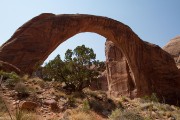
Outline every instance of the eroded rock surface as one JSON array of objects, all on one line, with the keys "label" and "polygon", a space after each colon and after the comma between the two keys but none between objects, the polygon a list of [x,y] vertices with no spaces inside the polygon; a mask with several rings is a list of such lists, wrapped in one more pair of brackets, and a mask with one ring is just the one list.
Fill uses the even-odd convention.
[{"label": "eroded rock surface", "polygon": [[34,102],[30,101],[23,101],[20,105],[20,109],[25,110],[35,110],[37,108],[38,104]]},{"label": "eroded rock surface", "polygon": [[178,36],[174,38],[167,43],[168,44],[164,46],[163,49],[173,56],[174,59],[176,63],[178,68],[180,69],[180,36]]},{"label": "eroded rock surface", "polygon": [[136,87],[134,77],[130,68],[128,65],[126,58],[120,49],[116,47],[114,43],[111,41],[106,41],[105,46],[106,61],[107,69],[107,78],[109,85],[109,94],[116,97],[123,96],[127,96],[133,98],[136,96]]},{"label": "eroded rock surface", "polygon": [[[171,103],[176,104],[180,99],[180,78],[178,70],[172,57],[168,53],[164,51],[159,47],[155,45],[142,41],[128,26],[122,23],[112,19],[105,17],[89,15],[76,14],[66,15],[68,14],[58,15],[51,14],[45,13],[47,14],[42,14],[32,19],[19,28],[9,40],[0,47],[0,60],[11,64],[15,66],[25,73],[31,74],[49,55],[52,52],[63,42],[69,38],[79,33],[84,32],[94,32],[103,36],[110,40],[114,43],[116,47],[120,49],[126,58],[127,63],[130,69],[132,75],[135,82],[136,90],[136,97],[145,95],[150,94],[153,92],[157,93],[158,97],[164,98],[167,103]],[[116,85],[113,87],[117,87]],[[125,65],[125,63],[122,64]]]},{"label": "eroded rock surface", "polygon": [[6,62],[0,61],[0,70],[2,70],[8,72],[17,72],[15,73],[20,74],[21,73],[20,69],[15,66],[11,64]]}]

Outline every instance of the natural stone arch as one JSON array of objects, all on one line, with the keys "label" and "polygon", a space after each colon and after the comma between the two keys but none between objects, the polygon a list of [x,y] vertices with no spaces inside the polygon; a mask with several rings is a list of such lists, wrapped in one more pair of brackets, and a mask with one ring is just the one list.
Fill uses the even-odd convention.
[{"label": "natural stone arch", "polygon": [[[179,73],[177,73],[177,69],[173,60],[167,53],[157,46],[144,42],[127,26],[115,20],[109,18],[97,16],[76,14],[77,15],[66,15],[42,14],[29,21],[17,30],[11,38],[5,43],[1,46],[0,51],[0,60],[7,62],[15,66],[25,73],[32,73],[36,66],[44,61],[53,50],[64,41],[78,33],[85,32],[94,32],[101,35],[114,42],[116,46],[120,49],[125,56],[129,67],[133,73],[137,89],[137,96],[141,96],[146,94],[150,94],[155,91],[159,96],[163,96],[167,101],[172,102],[172,98],[180,100],[180,88]],[[175,76],[169,77],[170,74],[176,75]],[[163,71],[168,68],[168,71]]]}]

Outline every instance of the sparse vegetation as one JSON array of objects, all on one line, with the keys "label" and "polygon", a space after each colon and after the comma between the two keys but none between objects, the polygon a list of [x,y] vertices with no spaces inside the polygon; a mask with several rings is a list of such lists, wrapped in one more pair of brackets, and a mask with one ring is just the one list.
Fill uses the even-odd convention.
[{"label": "sparse vegetation", "polygon": [[114,109],[116,110],[112,111],[111,115],[109,117],[110,120],[118,120],[122,111],[123,110],[118,109]]},{"label": "sparse vegetation", "polygon": [[90,110],[90,106],[88,100],[84,100],[83,102],[83,106],[82,107],[83,111],[85,111],[85,112]]},{"label": "sparse vegetation", "polygon": [[1,70],[0,73],[0,84],[3,84],[5,81],[5,85],[10,88],[16,87],[14,86],[20,81],[20,77],[15,73],[14,72],[8,73]]},{"label": "sparse vegetation", "polygon": [[[11,102],[10,104],[11,106],[6,106],[3,102],[2,98],[0,96],[0,119],[2,115],[3,120],[42,120],[46,119],[51,120],[96,120],[98,117],[98,120],[108,119],[111,120],[153,120],[157,118],[161,120],[176,120],[180,119],[180,110],[177,106],[170,105],[163,103],[159,103],[159,100],[154,92],[151,96],[146,96],[142,98],[137,98],[132,100],[124,95],[118,99],[113,99],[108,96],[106,92],[99,90],[93,91],[89,88],[82,89],[83,87],[78,91],[78,89],[71,86],[70,87],[74,88],[70,92],[66,89],[64,89],[64,84],[67,85],[67,83],[60,80],[54,79],[49,81],[45,81],[37,77],[31,77],[27,75],[20,77],[14,73],[6,73],[1,71],[0,73],[2,82],[1,91],[1,95],[6,97],[7,103]],[[18,107],[14,108],[12,106],[16,104],[17,101],[27,101],[31,101],[37,104],[39,115],[35,113],[29,112],[22,110]],[[58,107],[53,112],[52,106]],[[11,113],[12,109],[17,110]],[[71,56],[70,52],[68,52],[68,56]],[[74,81],[72,84],[77,84]],[[57,70],[57,68],[52,70]],[[44,101],[49,101],[49,103]],[[73,80],[75,81],[75,77]]]},{"label": "sparse vegetation", "polygon": [[[120,119],[125,120],[153,120],[157,118],[164,120],[169,119],[173,119],[178,120],[179,118],[180,111],[178,107],[160,103],[156,101],[158,100],[153,96],[142,98],[132,100],[124,96],[122,96],[119,100],[115,100],[108,98],[106,93],[102,91],[93,91],[87,88],[83,89],[83,92],[73,92],[70,94],[68,94],[60,88],[62,84],[56,84],[60,82],[53,81],[49,82],[50,81],[43,81],[37,78],[28,78],[25,80],[21,80],[22,78],[18,78],[22,81],[16,83],[14,89],[6,89],[9,91],[15,91],[19,93],[23,93],[24,92],[30,94],[27,98],[19,98],[16,94],[15,98],[22,100],[28,99],[38,103],[44,106],[42,100],[46,98],[45,96],[40,97],[39,95],[43,94],[43,89],[45,90],[43,95],[54,96],[53,99],[60,102],[56,103],[63,107],[60,111],[64,117],[61,120],[75,120],[96,120],[97,115],[102,118],[113,120],[118,120]],[[15,111],[16,115],[11,113],[13,119],[18,120],[37,120],[38,117],[39,120],[43,120],[42,116],[36,115],[36,113],[27,112],[18,110],[20,111]],[[0,104],[1,114],[4,120],[10,120],[7,110],[0,100]],[[34,90],[37,86],[40,93],[33,92],[30,90],[31,86]],[[50,120],[57,119],[56,118],[48,118]],[[36,96],[36,100],[32,97]],[[45,92],[49,90],[52,92]],[[45,85],[47,87],[44,87],[44,83]],[[57,85],[58,86],[53,85],[55,84]]]},{"label": "sparse vegetation", "polygon": [[159,102],[159,100],[156,94],[157,93],[153,93],[149,96],[144,96],[143,99],[147,102],[151,101],[154,102]]},{"label": "sparse vegetation", "polygon": [[65,112],[67,113],[65,113],[63,118],[60,120],[95,120],[96,119],[95,116],[90,113],[85,112],[78,109],[73,109],[75,110],[69,110]]},{"label": "sparse vegetation", "polygon": [[12,73],[5,72],[1,70],[0,72],[0,76],[3,78],[0,78],[4,80],[9,79],[13,79],[17,80],[21,78],[14,72],[10,72]]},{"label": "sparse vegetation", "polygon": [[14,89],[18,92],[17,96],[20,98],[24,98],[29,96],[29,91],[25,84],[21,82],[20,82],[18,83],[17,83]]},{"label": "sparse vegetation", "polygon": [[7,111],[7,109],[5,105],[2,97],[0,95],[0,113],[2,113],[2,114]]},{"label": "sparse vegetation", "polygon": [[64,88],[67,90],[72,91],[82,91],[82,89],[90,85],[90,83],[94,80],[96,80],[99,74],[99,71],[101,71],[105,69],[105,65],[104,62],[99,62],[101,61],[96,60],[96,55],[92,49],[87,47],[84,45],[80,46],[77,46],[73,51],[69,49],[68,49],[65,54],[65,60],[63,61],[61,60],[60,55],[57,55],[54,60],[52,60],[48,63],[47,63],[43,69],[43,73],[44,79],[57,81],[64,82],[65,84]]}]

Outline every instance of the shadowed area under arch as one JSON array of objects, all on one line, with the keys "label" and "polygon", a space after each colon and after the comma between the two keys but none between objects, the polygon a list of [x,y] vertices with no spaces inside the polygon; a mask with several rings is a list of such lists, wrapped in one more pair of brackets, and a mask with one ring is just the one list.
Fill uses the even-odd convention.
[{"label": "shadowed area under arch", "polygon": [[136,96],[141,96],[155,92],[160,97],[165,98],[167,102],[175,104],[180,98],[180,79],[179,72],[176,66],[174,60],[170,56],[170,55],[157,46],[143,41],[126,25],[118,21],[105,17],[91,15],[73,14],[69,14],[57,15],[51,14],[45,13],[47,14],[42,14],[32,19],[19,28],[9,40],[1,46],[0,51],[0,60],[11,64],[15,66],[25,73],[32,73],[35,69],[37,65],[42,63],[48,56],[52,52],[64,41],[73,36],[79,33],[86,32],[93,32],[101,35],[112,41],[116,47],[120,49],[125,57],[126,57],[127,63],[131,71],[132,71],[137,90]]}]

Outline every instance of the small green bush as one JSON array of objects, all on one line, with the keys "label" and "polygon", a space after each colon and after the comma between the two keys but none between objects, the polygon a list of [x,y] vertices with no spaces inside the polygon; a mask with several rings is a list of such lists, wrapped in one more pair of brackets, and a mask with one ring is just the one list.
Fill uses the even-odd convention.
[{"label": "small green bush", "polygon": [[118,120],[118,118],[119,118],[122,111],[119,109],[114,109],[116,110],[112,111],[111,115],[109,117],[110,120]]},{"label": "small green bush", "polygon": [[1,70],[0,72],[0,76],[3,76],[3,79],[13,79],[17,80],[21,78],[14,72],[10,72],[12,73],[5,72]]},{"label": "small green bush", "polygon": [[91,108],[92,109],[96,112],[101,113],[103,112],[104,108],[102,104],[100,104],[102,103],[97,100],[91,100],[90,99],[89,104]]},{"label": "small green bush", "polygon": [[90,110],[90,106],[88,100],[84,100],[83,103],[83,108],[82,106],[83,111],[87,111]]},{"label": "small green bush", "polygon": [[8,73],[1,70],[0,72],[0,76],[3,81],[5,81],[5,85],[9,88],[13,88],[20,80],[20,77],[15,73],[14,72]]},{"label": "small green bush", "polygon": [[157,93],[152,93],[151,96],[145,96],[141,99],[143,99],[147,102],[152,102],[150,101],[155,102],[159,102],[159,100],[156,94]]},{"label": "small green bush", "polygon": [[75,107],[76,99],[71,95],[67,96],[68,99],[67,104],[71,107]]},{"label": "small green bush", "polygon": [[7,79],[5,82],[6,87],[10,88],[14,88],[15,87],[18,82],[19,84],[19,79]]},{"label": "small green bush", "polygon": [[151,101],[155,102],[159,102],[159,100],[156,94],[157,93],[152,93],[151,97]]}]

